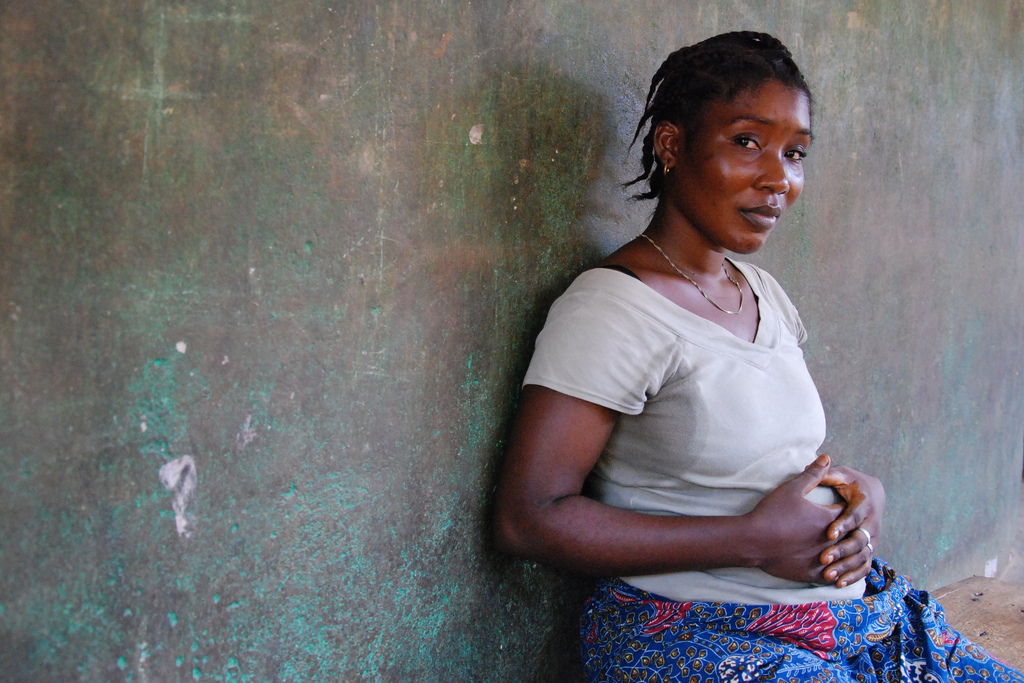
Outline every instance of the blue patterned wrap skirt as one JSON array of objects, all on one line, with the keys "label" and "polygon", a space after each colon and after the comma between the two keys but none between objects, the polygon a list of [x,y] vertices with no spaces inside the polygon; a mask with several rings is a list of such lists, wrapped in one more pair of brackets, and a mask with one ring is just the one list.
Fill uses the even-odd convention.
[{"label": "blue patterned wrap skirt", "polygon": [[942,607],[925,592],[913,589],[909,582],[877,558],[868,579],[864,599],[789,605],[762,605],[673,601],[645,592],[618,580],[602,580],[587,601],[581,622],[582,654],[589,681],[643,681],[649,683],[681,683],[779,681],[799,683],[822,682],[958,682],[990,681],[1024,683],[1024,676],[960,635],[947,624]]}]

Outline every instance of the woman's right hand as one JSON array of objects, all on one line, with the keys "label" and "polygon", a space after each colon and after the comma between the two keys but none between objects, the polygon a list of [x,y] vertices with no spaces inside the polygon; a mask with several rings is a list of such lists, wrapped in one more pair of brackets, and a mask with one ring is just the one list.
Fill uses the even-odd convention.
[{"label": "woman's right hand", "polygon": [[821,554],[835,543],[828,538],[827,530],[844,511],[843,505],[819,505],[808,500],[804,497],[822,483],[830,468],[830,458],[826,455],[821,455],[799,475],[776,488],[763,499],[746,516],[757,539],[762,539],[757,551],[759,557],[758,568],[774,576],[791,580],[819,584],[834,583],[835,579],[826,579],[821,561]]}]

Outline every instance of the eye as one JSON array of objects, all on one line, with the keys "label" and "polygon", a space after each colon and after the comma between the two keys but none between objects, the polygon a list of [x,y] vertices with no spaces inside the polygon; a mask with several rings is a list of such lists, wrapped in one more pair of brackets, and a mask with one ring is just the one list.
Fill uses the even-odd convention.
[{"label": "eye", "polygon": [[786,157],[793,161],[800,162],[808,156],[805,150],[799,149],[795,149],[787,152]]},{"label": "eye", "polygon": [[747,136],[738,136],[734,138],[734,143],[741,147],[754,150],[760,148],[757,142],[754,138]]}]

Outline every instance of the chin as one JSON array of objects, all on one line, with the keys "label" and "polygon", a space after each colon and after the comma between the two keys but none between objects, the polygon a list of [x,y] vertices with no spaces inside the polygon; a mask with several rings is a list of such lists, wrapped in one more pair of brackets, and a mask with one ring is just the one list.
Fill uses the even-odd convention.
[{"label": "chin", "polygon": [[736,254],[746,255],[755,253],[761,249],[765,244],[767,240],[767,233],[763,239],[749,242],[744,244],[736,245],[729,250]]}]

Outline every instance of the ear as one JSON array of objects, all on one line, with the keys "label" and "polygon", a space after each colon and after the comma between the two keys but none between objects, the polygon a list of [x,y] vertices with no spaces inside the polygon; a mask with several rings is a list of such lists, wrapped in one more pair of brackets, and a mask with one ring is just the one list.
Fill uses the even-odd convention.
[{"label": "ear", "polygon": [[683,130],[680,126],[668,121],[662,121],[656,126],[653,138],[653,144],[654,152],[664,168],[670,169],[676,167],[679,163],[685,142]]}]

